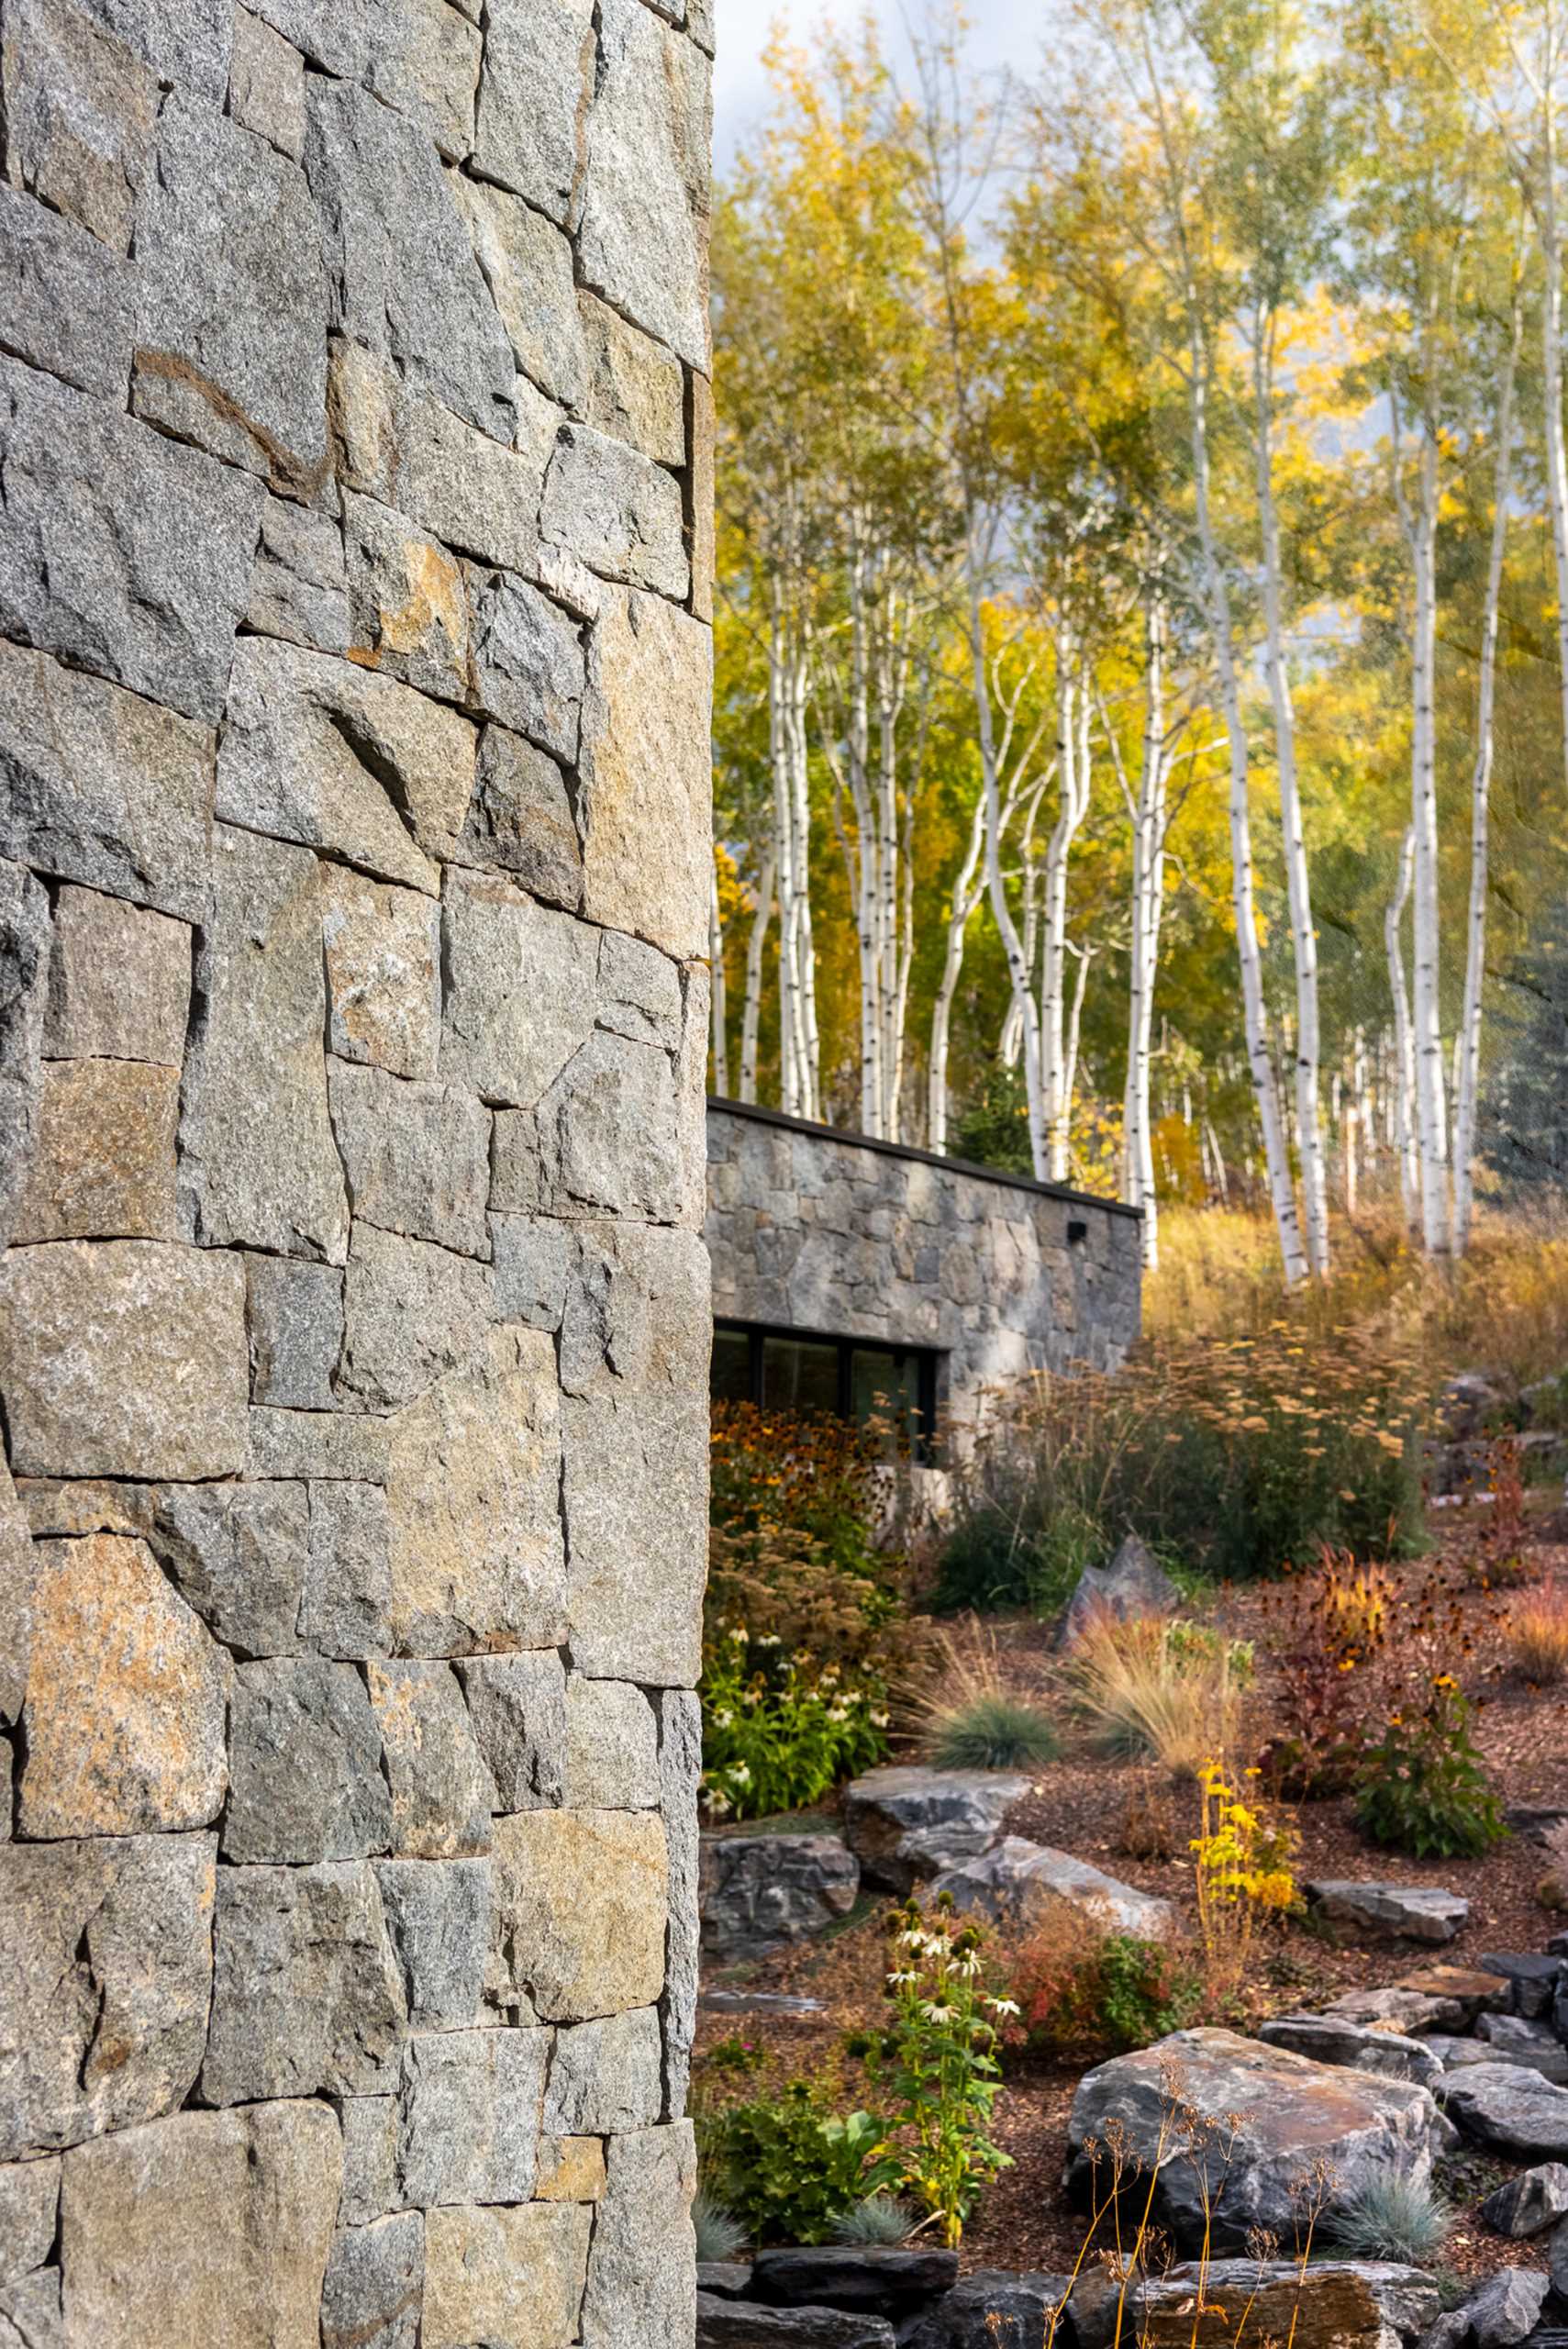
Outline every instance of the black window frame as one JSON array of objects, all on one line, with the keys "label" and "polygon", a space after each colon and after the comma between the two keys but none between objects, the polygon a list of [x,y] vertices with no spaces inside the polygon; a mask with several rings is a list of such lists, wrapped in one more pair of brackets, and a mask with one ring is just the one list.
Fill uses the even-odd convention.
[{"label": "black window frame", "polygon": [[862,1351],[892,1355],[895,1377],[906,1378],[906,1365],[913,1365],[917,1420],[915,1456],[920,1465],[937,1463],[937,1424],[941,1365],[945,1358],[942,1351],[863,1334],[849,1335],[716,1315],[714,1332],[747,1338],[749,1349],[748,1370],[749,1400],[762,1408],[764,1343],[771,1339],[834,1348],[837,1357],[837,1417],[848,1422],[853,1420],[853,1355]]}]

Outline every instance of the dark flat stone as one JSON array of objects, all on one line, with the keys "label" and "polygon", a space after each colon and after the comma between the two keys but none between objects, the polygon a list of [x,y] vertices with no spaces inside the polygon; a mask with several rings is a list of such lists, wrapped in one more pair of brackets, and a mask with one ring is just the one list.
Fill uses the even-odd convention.
[{"label": "dark flat stone", "polygon": [[959,2279],[958,2254],[943,2250],[846,2246],[789,2248],[759,2252],[753,2267],[751,2290],[755,2299],[778,2307],[824,2306],[847,2310],[899,2314],[950,2291]]}]

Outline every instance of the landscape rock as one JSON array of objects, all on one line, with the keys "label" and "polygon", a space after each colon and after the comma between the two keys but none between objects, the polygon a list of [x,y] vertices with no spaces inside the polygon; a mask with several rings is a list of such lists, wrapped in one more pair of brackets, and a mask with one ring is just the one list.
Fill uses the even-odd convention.
[{"label": "landscape rock", "polygon": [[1532,2021],[1551,2014],[1555,1992],[1565,1973],[1563,1960],[1547,1954],[1484,1954],[1479,1963],[1485,1970],[1508,1981],[1514,2012]]},{"label": "landscape rock", "polygon": [[537,2172],[541,2106],[551,2033],[525,2028],[425,2033],[411,2039],[404,2051],[397,2164],[402,2198],[416,2208],[527,2202],[531,2199]]},{"label": "landscape rock", "polygon": [[907,1892],[913,1878],[897,1858],[897,1848],[906,1833],[937,1828],[955,1828],[985,1835],[994,1843],[1007,1809],[1029,1792],[1031,1781],[1020,1773],[943,1772],[915,1765],[890,1765],[863,1775],[844,1790],[844,1833],[868,1883],[902,1894]]},{"label": "landscape rock", "polygon": [[689,2210],[696,2182],[695,2147],[691,2124],[683,2121],[614,2137],[606,2149],[606,2189],[597,2213],[582,2315],[583,2341],[613,2340],[628,2309],[637,2310],[637,2349],[690,2349],[695,2329],[695,2243]]},{"label": "landscape rock", "polygon": [[391,1798],[392,1847],[401,1856],[430,1860],[474,1856],[489,1848],[491,1818],[490,1787],[458,1681],[450,1665],[440,1662],[386,1662],[372,1659],[365,1669],[371,1698],[381,1734],[383,1766]]},{"label": "landscape rock", "polygon": [[543,2110],[543,2128],[555,2136],[604,2136],[652,2126],[661,2119],[662,2100],[662,2039],[658,2012],[650,2007],[556,2031]]},{"label": "landscape rock", "polygon": [[[1201,2271],[1195,2266],[1176,2266],[1131,2287],[1125,2322],[1151,2349],[1219,2349],[1233,2339],[1244,2321],[1249,2339],[1256,2322],[1260,2339],[1290,2338],[1303,2349],[1341,2349],[1353,2343],[1364,2349],[1391,2349],[1429,2337],[1440,2306],[1437,2283],[1421,2269],[1390,2264],[1314,2258],[1303,2272],[1295,2261],[1244,2258],[1213,2260],[1202,2271],[1202,2315],[1194,2313],[1194,2291]],[[1086,2341],[1077,2300],[1073,2307],[1084,2349],[1103,2349],[1099,2337],[1115,2308],[1115,2294],[1107,2294]]]},{"label": "landscape rock", "polygon": [[1549,2287],[1549,2277],[1529,2269],[1507,2267],[1492,2276],[1458,2308],[1444,2318],[1430,2338],[1440,2338],[1445,2345],[1469,2342],[1477,2349],[1513,2349],[1535,2330]]},{"label": "landscape rock", "polygon": [[1304,1885],[1307,1898],[1329,1920],[1346,1922],[1364,1932],[1385,1932],[1416,1941],[1441,1943],[1455,1938],[1468,1919],[1471,1905],[1463,1898],[1438,1887],[1417,1887],[1404,1885],[1322,1880]]},{"label": "landscape rock", "polygon": [[1477,2039],[1496,2051],[1499,2058],[1532,2068],[1558,2086],[1568,2086],[1568,2049],[1550,2025],[1512,2015],[1485,2014],[1476,2026]]},{"label": "landscape rock", "polygon": [[699,1901],[703,1946],[712,1956],[777,1946],[820,1932],[850,1915],[860,1891],[861,1864],[838,1837],[828,1834],[708,1834],[702,1839]]},{"label": "landscape rock", "polygon": [[56,893],[43,1044],[51,1057],[65,1060],[109,1059],[180,1067],[185,1049],[192,977],[192,933],[188,925],[98,891],[67,884]]},{"label": "landscape rock", "polygon": [[1457,2037],[1447,2033],[1430,2032],[1424,2034],[1422,2042],[1431,2052],[1446,2071],[1514,2061],[1504,2050],[1493,2047],[1484,2041],[1469,2037]]},{"label": "landscape rock", "polygon": [[1518,2239],[1535,2235],[1568,2214],[1568,2164],[1555,2161],[1534,2166],[1495,2189],[1480,2205],[1480,2216],[1496,2233]]},{"label": "landscape rock", "polygon": [[534,2009],[545,2021],[565,2022],[591,2020],[656,2003],[663,1986],[668,1863],[663,1825],[656,1814],[537,1810],[494,1822],[499,2002]]},{"label": "landscape rock", "polygon": [[1370,2028],[1384,2027],[1409,2036],[1423,2035],[1430,2031],[1459,2031],[1467,2024],[1467,2001],[1458,1997],[1395,1987],[1372,1990],[1348,1992],[1330,2001],[1324,2013]]},{"label": "landscape rock", "polygon": [[[1440,2118],[1429,2091],[1414,2084],[1314,2062],[1223,2030],[1199,2029],[1177,2032],[1151,2047],[1101,2065],[1081,2081],[1073,2107],[1069,2133],[1069,2183],[1080,2198],[1089,2191],[1092,2171],[1085,2143],[1103,2140],[1107,2121],[1120,2122],[1131,2154],[1148,2162],[1169,2118],[1167,2078],[1175,2068],[1181,2101],[1200,2115],[1225,2122],[1230,2163],[1214,2216],[1213,2244],[1222,2253],[1244,2248],[1250,2231],[1262,2226],[1284,2243],[1294,2241],[1296,2183],[1318,2154],[1333,2164],[1334,2182],[1325,2218],[1351,2199],[1369,2179],[1392,2174],[1424,2181],[1443,2135]],[[1153,2216],[1184,2249],[1203,2242],[1203,2157],[1167,2153],[1155,2187]]]},{"label": "landscape rock", "polygon": [[216,1837],[205,1833],[0,1846],[0,2162],[63,2148],[105,2131],[122,2130],[173,2110],[185,2099],[201,2064],[211,1994]]},{"label": "landscape rock", "polygon": [[979,1913],[993,1922],[1032,1927],[1066,1907],[1100,1930],[1157,1942],[1169,1938],[1175,1925],[1173,1904],[1129,1886],[1070,1854],[1009,1836],[978,1858],[963,1862],[936,1878],[932,1888],[937,1897],[949,1896],[961,1911]]},{"label": "landscape rock", "polygon": [[239,1666],[233,1697],[233,1782],[223,1828],[224,1857],[240,1863],[299,1864],[359,1860],[389,1849],[394,1827],[380,1737],[363,1681],[353,1664],[308,1656],[262,1660]]},{"label": "landscape rock", "polygon": [[1501,1976],[1440,1962],[1422,1966],[1400,1978],[1399,1988],[1458,2004],[1460,2010],[1458,2021],[1464,2029],[1472,2029],[1482,2011],[1506,2009],[1509,2002],[1507,1982]]},{"label": "landscape rock", "polygon": [[950,2292],[958,2281],[958,2257],[956,2252],[925,2248],[828,2246],[760,2250],[751,2270],[751,2298],[779,2307],[823,2306],[851,2311],[885,2314],[895,2321],[914,2308]]},{"label": "landscape rock", "polygon": [[1443,2057],[1429,2042],[1397,2033],[1360,2026],[1333,2017],[1316,2015],[1288,2015],[1270,2019],[1260,2026],[1257,2036],[1264,2043],[1280,2046],[1317,2062],[1346,2066],[1413,2081],[1430,2089],[1442,2076]]},{"label": "landscape rock", "polygon": [[215,1935],[212,2016],[201,2080],[203,2100],[215,2105],[248,2103],[261,2099],[331,2093],[367,2094],[393,2084],[405,2033],[405,2003],[373,1868],[363,1863],[233,1868],[220,1871]]},{"label": "landscape rock", "polygon": [[419,2339],[423,2349],[470,2349],[481,2342],[489,2349],[563,2349],[575,2339],[594,2214],[588,2205],[536,2203],[515,2208],[437,2209],[428,2212],[425,2230],[425,2295]]},{"label": "landscape rock", "polygon": [[565,1673],[558,1653],[551,1649],[531,1653],[471,1657],[457,1664],[473,1727],[490,1785],[492,1811],[508,1814],[560,1807],[564,1798],[567,1731]]},{"label": "landscape rock", "polygon": [[1128,1535],[1105,1567],[1084,1567],[1059,1628],[1058,1645],[1066,1652],[1075,1649],[1096,1620],[1108,1619],[1119,1621],[1174,1615],[1180,1603],[1180,1594],[1148,1547],[1135,1535]]},{"label": "landscape rock", "polygon": [[131,2129],[71,2153],[63,2166],[61,2229],[71,2338],[108,2349],[296,2349],[314,2343],[343,2167],[339,2127],[329,2110],[317,2102],[285,2102],[236,2112],[183,2112],[158,2125]]},{"label": "landscape rock", "polygon": [[921,2319],[907,2337],[906,2349],[1046,2349],[1052,2314],[1067,2298],[1073,2279],[1067,2277],[1035,2273],[1015,2274],[983,2268],[963,2278]]},{"label": "landscape rock", "polygon": [[373,1064],[403,1078],[429,1079],[436,1075],[440,1033],[439,907],[418,891],[389,886],[335,864],[324,875],[324,930],[330,1050],[341,1060]]},{"label": "landscape rock", "polygon": [[493,1883],[488,1859],[445,1861],[384,1861],[377,1864],[376,1876],[388,1932],[401,1976],[410,2031],[417,2032],[467,2031],[478,2027],[492,1934]]},{"label": "landscape rock", "polygon": [[417,2349],[424,2277],[424,2224],[418,2211],[390,2215],[367,2226],[342,2228],[334,2237],[325,2274],[320,2313],[320,2349]]},{"label": "landscape rock", "polygon": [[897,2337],[891,2323],[883,2316],[813,2308],[770,2309],[702,2290],[696,2295],[696,2349],[894,2349]]},{"label": "landscape rock", "polygon": [[1568,2158],[1568,2089],[1551,2084],[1537,2072],[1512,2063],[1491,2063],[1468,2067],[1449,2078],[1444,2090],[1444,2110],[1467,2137],[1494,2149],[1531,2158]]},{"label": "landscape rock", "polygon": [[740,2262],[706,2261],[698,2259],[696,2270],[698,2292],[733,2299],[745,2299],[750,2294],[751,2266]]}]

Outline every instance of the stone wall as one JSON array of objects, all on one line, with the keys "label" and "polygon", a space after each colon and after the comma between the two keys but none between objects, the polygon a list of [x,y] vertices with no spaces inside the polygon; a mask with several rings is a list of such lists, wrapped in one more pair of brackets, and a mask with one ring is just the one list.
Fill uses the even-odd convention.
[{"label": "stone wall", "polygon": [[0,0],[0,1086],[5,1112],[0,1280],[0,2341],[39,2349],[687,2348],[693,2326],[685,2074],[695,1998],[694,1819],[709,1312],[702,1216],[710,669],[711,436],[705,259],[711,27],[703,0]]},{"label": "stone wall", "polygon": [[1135,1211],[1109,1201],[860,1138],[722,1100],[708,1104],[707,1232],[716,1316],[806,1332],[940,1350],[943,1358],[938,1402],[953,1430],[973,1419],[984,1389],[1036,1368],[1115,1367],[1140,1330],[1140,1221]]}]

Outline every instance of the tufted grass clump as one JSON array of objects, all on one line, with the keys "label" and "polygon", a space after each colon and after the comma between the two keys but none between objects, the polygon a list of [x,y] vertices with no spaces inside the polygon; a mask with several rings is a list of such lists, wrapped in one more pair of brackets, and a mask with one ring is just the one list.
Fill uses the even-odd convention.
[{"label": "tufted grass clump", "polygon": [[1033,1768],[1054,1760],[1060,1749],[1056,1731],[1050,1718],[1031,1705],[999,1691],[972,1698],[936,1714],[930,1725],[928,1749],[931,1764],[942,1770],[999,1770]]},{"label": "tufted grass clump", "polygon": [[1329,2225],[1335,2245],[1353,2258],[1429,2267],[1443,2250],[1453,2226],[1453,2210],[1429,2180],[1390,2174],[1369,2178],[1334,2214]]},{"label": "tufted grass clump", "polygon": [[876,2192],[862,2199],[837,2221],[833,2229],[834,2240],[841,2245],[862,2247],[895,2246],[906,2243],[917,2223],[909,2205],[888,2192]]},{"label": "tufted grass clump", "polygon": [[727,2264],[735,2261],[746,2246],[749,2239],[743,2224],[706,2188],[699,2186],[691,2207],[696,2246],[695,2256],[699,2263]]}]

